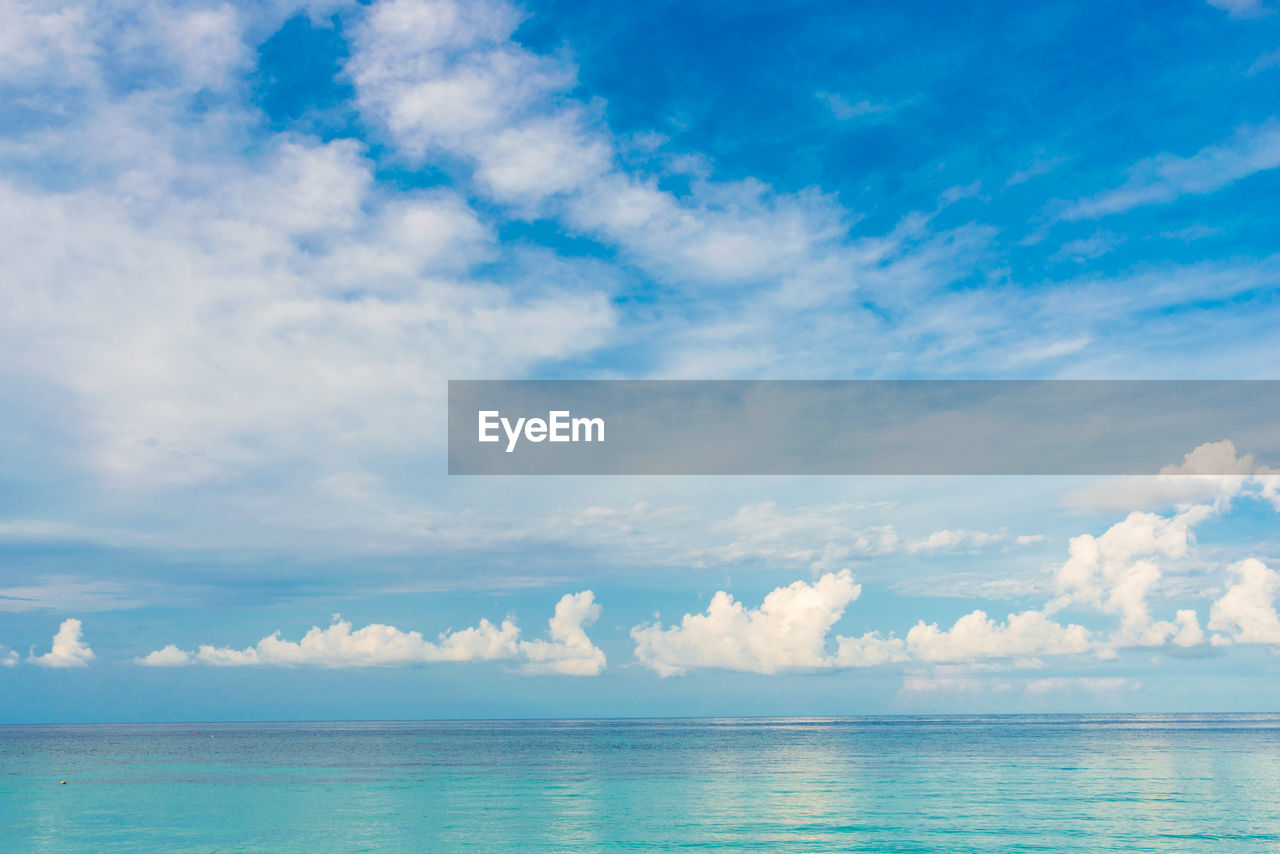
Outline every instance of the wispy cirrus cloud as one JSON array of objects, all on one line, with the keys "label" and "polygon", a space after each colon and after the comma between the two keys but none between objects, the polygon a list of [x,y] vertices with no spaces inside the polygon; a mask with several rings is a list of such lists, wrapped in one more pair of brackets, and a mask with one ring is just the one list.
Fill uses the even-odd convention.
[{"label": "wispy cirrus cloud", "polygon": [[1275,10],[1274,4],[1268,0],[1207,0],[1209,5],[1225,11],[1233,18],[1243,19],[1259,17]]},{"label": "wispy cirrus cloud", "polygon": [[21,612],[43,610],[55,610],[83,612],[121,610],[142,607],[146,602],[135,585],[126,583],[67,576],[47,576],[32,584],[0,587],[0,612]]},{"label": "wispy cirrus cloud", "polygon": [[1064,220],[1094,219],[1125,212],[1138,207],[1169,203],[1184,195],[1202,195],[1219,190],[1255,174],[1280,167],[1280,121],[1270,120],[1259,124],[1240,126],[1229,138],[1205,147],[1190,156],[1162,154],[1144,160],[1132,167],[1128,180],[1118,188],[1066,204],[1058,214]]}]

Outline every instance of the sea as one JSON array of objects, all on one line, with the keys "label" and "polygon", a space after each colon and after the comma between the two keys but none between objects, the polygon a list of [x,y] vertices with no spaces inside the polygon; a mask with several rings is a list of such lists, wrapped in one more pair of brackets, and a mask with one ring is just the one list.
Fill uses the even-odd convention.
[{"label": "sea", "polygon": [[661,851],[836,852],[1280,852],[1280,716],[1276,715],[1084,715],[819,718],[47,725],[0,726],[0,852],[522,852]]}]

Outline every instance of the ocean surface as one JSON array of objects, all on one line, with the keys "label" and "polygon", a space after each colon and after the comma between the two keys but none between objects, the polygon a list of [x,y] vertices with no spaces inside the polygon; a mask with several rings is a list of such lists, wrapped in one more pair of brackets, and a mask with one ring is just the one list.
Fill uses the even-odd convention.
[{"label": "ocean surface", "polygon": [[0,852],[359,852],[696,850],[782,852],[1259,852],[1280,850],[1280,715],[1059,716],[451,722],[159,724],[0,727]]}]

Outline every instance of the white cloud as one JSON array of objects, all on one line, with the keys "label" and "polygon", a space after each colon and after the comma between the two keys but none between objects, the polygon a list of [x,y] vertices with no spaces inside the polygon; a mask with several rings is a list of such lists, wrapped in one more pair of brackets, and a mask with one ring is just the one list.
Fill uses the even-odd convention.
[{"label": "white cloud", "polygon": [[[1000,625],[979,609],[959,619],[949,631],[921,622],[906,635],[911,655],[922,660],[963,661],[986,657],[1034,656],[1093,651],[1104,657],[1113,657],[1117,648],[1171,644],[1181,647],[1200,646],[1206,638],[1195,609],[1178,609],[1171,621],[1153,618],[1148,600],[1164,581],[1158,558],[1185,559],[1193,540],[1192,529],[1223,509],[1248,486],[1259,486],[1261,498],[1276,486],[1270,469],[1256,467],[1251,455],[1239,455],[1230,440],[1197,446],[1180,464],[1165,466],[1157,476],[1118,482],[1120,488],[1112,495],[1118,481],[1106,481],[1086,498],[1094,503],[1139,495],[1166,504],[1175,499],[1211,500],[1209,504],[1180,503],[1180,509],[1167,517],[1137,510],[1099,536],[1084,534],[1070,539],[1068,560],[1054,573],[1055,596],[1043,609],[1014,614]],[[1241,578],[1213,608],[1210,624],[1214,643],[1227,643],[1232,633],[1255,638],[1266,637],[1273,621],[1280,637],[1280,624],[1271,605],[1275,575],[1257,560],[1232,567]],[[1050,616],[1073,604],[1089,606],[1120,618],[1117,627],[1104,639],[1077,625],[1062,626]],[[964,541],[963,531],[941,531],[922,543],[943,547]],[[919,594],[930,585],[946,588],[945,578],[899,583],[900,588]],[[972,592],[989,590],[991,583],[957,578],[958,586]]]},{"label": "white cloud", "polygon": [[1254,61],[1246,72],[1246,76],[1252,76],[1272,68],[1280,67],[1280,49],[1276,49],[1265,53],[1261,55]]},{"label": "white cloud", "polygon": [[1257,558],[1249,558],[1228,567],[1233,580],[1225,593],[1211,607],[1208,628],[1215,633],[1212,640],[1216,646],[1232,642],[1245,643],[1280,644],[1280,620],[1275,607],[1276,594],[1280,589],[1280,575]]},{"label": "white cloud", "polygon": [[1191,528],[1213,515],[1213,507],[1197,504],[1169,517],[1136,511],[1098,537],[1086,533],[1071,539],[1069,558],[1057,572],[1055,581],[1059,596],[1047,607],[1051,613],[1073,602],[1089,605],[1120,617],[1120,624],[1110,641],[1117,646],[1155,646],[1177,636],[1184,645],[1199,635],[1193,611],[1180,612],[1176,622],[1155,621],[1150,614],[1147,597],[1161,579],[1161,568],[1152,558],[1159,556],[1179,558],[1186,554],[1191,537]]},{"label": "white cloud", "polygon": [[840,668],[867,667],[881,664],[902,662],[907,659],[906,647],[904,641],[891,635],[887,637],[877,631],[869,631],[858,637],[836,636],[836,652],[832,666]]},{"label": "white cloud", "polygon": [[576,83],[576,69],[560,59],[533,53],[511,38],[522,15],[507,3],[457,3],[446,0],[396,0],[374,6],[354,32],[353,49],[346,72],[353,81],[362,113],[386,130],[401,153],[416,160],[442,156],[470,165],[479,190],[526,216],[562,213],[573,227],[616,244],[649,272],[676,283],[725,284],[774,280],[832,262],[847,231],[847,215],[832,199],[815,192],[781,195],[759,181],[719,182],[697,179],[685,199],[658,188],[656,179],[626,174],[619,168],[615,142],[594,107],[567,96]]},{"label": "white cloud", "polygon": [[472,518],[470,530],[462,520],[450,524],[451,530],[468,530],[479,540],[492,541],[495,537],[562,543],[597,549],[603,559],[620,564],[688,566],[703,567],[723,565],[758,564],[774,568],[808,568],[819,574],[848,564],[850,560],[889,554],[901,545],[892,525],[859,523],[859,517],[886,508],[886,502],[852,503],[847,502],[787,507],[768,501],[745,503],[733,510],[711,510],[685,504],[658,504],[642,501],[629,505],[592,504],[580,510],[558,510],[547,515],[526,517],[521,524],[496,532],[497,522]]},{"label": "white cloud", "polygon": [[898,106],[890,103],[872,101],[866,98],[859,98],[852,101],[838,93],[820,91],[814,94],[830,111],[833,117],[841,121],[845,121],[856,118],[868,119],[876,121],[884,120],[891,116],[898,110]]},{"label": "white cloud", "polygon": [[20,661],[20,656],[18,652],[0,645],[0,666],[7,668],[12,668],[17,666]]},{"label": "white cloud", "polygon": [[21,612],[39,610],[105,611],[136,608],[146,604],[130,586],[120,583],[101,581],[88,581],[66,576],[52,576],[42,579],[41,583],[0,588],[0,612]]},{"label": "white cloud", "polygon": [[1209,5],[1226,11],[1231,18],[1251,18],[1261,16],[1273,10],[1273,4],[1265,0],[1207,0]]},{"label": "white cloud", "polygon": [[965,661],[984,658],[1023,658],[1044,655],[1082,654],[1093,650],[1094,642],[1089,631],[1081,626],[1073,624],[1064,626],[1050,619],[1043,611],[1033,610],[1009,615],[1005,623],[998,624],[983,611],[976,610],[956,620],[952,628],[944,630],[933,624],[918,623],[907,633],[907,646],[913,657],[924,661],[945,662]]},{"label": "white cloud", "polygon": [[171,644],[134,660],[144,666],[183,666],[197,663],[218,666],[292,666],[343,667],[396,666],[434,662],[461,662],[523,659],[524,672],[596,676],[605,666],[604,654],[592,644],[582,627],[594,621],[600,611],[590,590],[562,597],[550,622],[550,640],[520,641],[520,630],[512,619],[504,619],[500,625],[483,618],[476,627],[442,633],[436,641],[428,641],[417,631],[404,631],[390,625],[371,624],[358,629],[336,614],[328,627],[313,626],[298,642],[287,641],[277,632],[244,649],[201,645],[192,653]]},{"label": "white cloud", "polygon": [[139,665],[153,667],[176,667],[188,665],[194,661],[191,654],[181,649],[174,644],[169,644],[161,649],[153,651],[144,656],[135,658],[134,662]]},{"label": "white cloud", "polygon": [[[446,375],[514,375],[535,362],[591,349],[614,322],[604,295],[545,289],[522,296],[450,275],[488,241],[464,202],[442,190],[388,203],[369,186],[371,166],[350,142],[280,146],[256,174],[226,173],[198,199],[167,196],[144,212],[124,211],[114,194],[87,191],[65,196],[33,196],[0,183],[0,218],[12,224],[1,241],[20,262],[13,270],[1,327],[10,360],[72,394],[82,407],[79,425],[92,467],[119,480],[178,483],[218,479],[273,457],[286,461],[322,442],[345,460],[371,445],[408,448],[422,440],[416,425],[435,422]],[[52,270],[59,270],[57,293],[39,289]],[[75,251],[62,242],[75,234]]]},{"label": "white cloud", "polygon": [[69,5],[60,9],[38,9],[35,4],[7,0],[0,4],[0,14],[7,24],[0,33],[0,73],[6,80],[27,83],[36,81],[45,82],[61,73],[67,81],[81,80],[92,74],[97,47],[88,35],[88,9]]},{"label": "white cloud", "polygon": [[1126,690],[1140,690],[1142,686],[1140,681],[1119,677],[1047,677],[1029,681],[1024,688],[1027,694],[1045,694],[1080,690],[1095,694],[1111,694]]},{"label": "white cloud", "polygon": [[30,663],[43,667],[58,668],[87,667],[97,656],[83,640],[82,624],[79,619],[69,618],[62,622],[57,633],[53,636],[51,650],[41,655],[36,655],[33,648],[27,659]]},{"label": "white cloud", "polygon": [[[1199,195],[1214,192],[1251,175],[1280,167],[1280,121],[1272,120],[1259,125],[1239,127],[1229,139],[1206,147],[1187,157],[1163,154],[1142,161],[1132,168],[1128,182],[1116,189],[1071,203],[1061,214],[1063,220],[1090,219],[1124,212],[1140,206],[1168,203],[1185,194]],[[1237,2],[1232,5],[1240,9],[1247,4]]]},{"label": "white cloud", "polygon": [[557,604],[554,615],[549,622],[549,640],[522,641],[518,648],[525,660],[521,667],[524,672],[590,676],[599,674],[604,668],[606,661],[604,653],[589,640],[584,628],[594,623],[600,615],[601,607],[594,599],[592,591],[588,590],[564,596]]},{"label": "white cloud", "polygon": [[1014,683],[1006,679],[996,679],[989,676],[974,675],[970,669],[963,667],[948,667],[944,666],[930,671],[910,671],[904,674],[900,691],[904,695],[952,694],[964,696],[978,694],[987,695],[1008,693],[1014,689]]},{"label": "white cloud", "polygon": [[961,529],[943,529],[932,533],[928,537],[908,543],[906,550],[910,553],[915,553],[958,550],[964,549],[975,550],[1008,540],[1008,535],[1001,533],[991,533],[980,531],[969,531]]},{"label": "white cloud", "polygon": [[[422,424],[434,425],[447,376],[519,376],[543,360],[590,352],[614,325],[605,275],[567,287],[514,263],[501,288],[475,272],[498,253],[493,225],[472,208],[458,189],[404,190],[378,186],[374,161],[355,139],[324,142],[289,132],[246,140],[262,117],[237,86],[254,55],[249,41],[270,33],[293,9],[233,8],[220,2],[171,9],[122,6],[107,10],[70,3],[47,15],[28,6],[6,10],[0,65],[7,84],[29,88],[51,120],[27,123],[0,138],[0,251],[11,260],[0,305],[0,362],[8,393],[28,386],[53,389],[73,448],[59,459],[132,485],[235,484],[249,471],[318,456],[358,468],[369,448],[403,449],[422,444]],[[483,26],[485,15],[460,8],[463,29]],[[194,109],[191,90],[228,90]],[[114,74],[130,80],[128,88],[103,81]]]},{"label": "white cloud", "polygon": [[856,526],[849,523],[858,509],[857,505],[841,504],[783,509],[774,502],[760,502],[742,506],[729,520],[711,526],[710,534],[723,534],[732,540],[727,545],[707,547],[701,562],[732,562],[755,560],[776,567],[806,566],[817,572],[828,571],[852,558],[888,554],[899,546],[898,536],[891,525]]},{"label": "white cloud", "polygon": [[1252,454],[1239,454],[1231,440],[1200,444],[1185,456],[1181,464],[1163,466],[1157,475],[1107,478],[1068,494],[1064,502],[1073,508],[1092,512],[1116,510],[1151,509],[1205,503],[1221,506],[1242,492],[1248,484],[1265,483],[1266,468],[1256,466]]},{"label": "white cloud", "polygon": [[1204,642],[1206,637],[1199,624],[1197,612],[1192,609],[1178,609],[1175,615],[1175,621],[1176,630],[1168,640],[1176,646],[1185,647],[1198,646]]},{"label": "white cloud", "polygon": [[1076,239],[1063,244],[1060,248],[1049,260],[1054,261],[1070,261],[1081,263],[1099,258],[1109,253],[1124,242],[1124,238],[1115,234],[1104,232],[1099,232],[1087,238]]},{"label": "white cloud", "polygon": [[848,570],[825,574],[811,584],[800,580],[769,592],[758,609],[747,608],[726,591],[719,591],[713,596],[705,614],[685,614],[680,624],[664,628],[660,622],[637,626],[631,630],[637,660],[663,676],[679,675],[695,668],[715,668],[768,674],[780,671],[865,666],[904,659],[902,640],[869,633],[859,638],[836,637],[836,654],[828,651],[828,633],[861,591]]},{"label": "white cloud", "polygon": [[907,578],[894,583],[891,589],[903,595],[933,597],[1009,600],[1049,596],[1052,592],[1052,579],[1043,572],[1007,574],[997,575],[987,572],[956,572]]}]

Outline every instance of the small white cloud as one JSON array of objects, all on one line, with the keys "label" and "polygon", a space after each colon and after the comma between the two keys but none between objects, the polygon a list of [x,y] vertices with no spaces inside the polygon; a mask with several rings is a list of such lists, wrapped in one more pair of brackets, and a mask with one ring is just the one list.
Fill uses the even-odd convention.
[{"label": "small white cloud", "polygon": [[868,632],[859,637],[836,636],[837,651],[832,664],[840,668],[866,667],[899,662],[907,660],[906,645],[903,640],[892,636],[885,637],[880,632]]},{"label": "small white cloud", "polygon": [[973,550],[1004,541],[1008,539],[1007,535],[998,533],[990,533],[979,531],[968,531],[960,529],[943,529],[935,532],[923,539],[909,543],[906,550],[910,553],[915,553],[965,549]]},{"label": "small white cloud", "polygon": [[191,664],[194,660],[191,654],[179,648],[174,644],[169,644],[163,648],[152,652],[144,656],[135,658],[134,662],[139,665],[151,667],[179,667]]},{"label": "small white cloud", "polygon": [[87,667],[96,657],[93,651],[82,639],[82,625],[80,620],[71,618],[63,621],[53,638],[50,652],[38,656],[32,651],[27,658],[29,662],[43,667],[58,668]]},{"label": "small white cloud", "polygon": [[583,628],[595,623],[601,612],[601,606],[595,602],[593,591],[586,590],[575,594],[565,594],[557,604],[554,615],[549,622],[549,639],[520,642],[519,649],[526,662],[521,666],[522,672],[584,676],[598,675],[606,666],[605,654],[591,642]]},{"label": "small white cloud", "polygon": [[993,678],[989,676],[975,675],[970,668],[943,666],[930,671],[912,671],[904,674],[900,693],[907,695],[936,694],[971,695],[980,694],[986,695],[1010,692],[1014,686],[1010,680]]},{"label": "small white cloud", "polygon": [[1174,622],[1178,629],[1169,640],[1176,646],[1185,647],[1197,646],[1205,642],[1205,635],[1199,624],[1197,613],[1191,609],[1180,609],[1176,613]]},{"label": "small white cloud", "polygon": [[7,668],[12,668],[17,666],[20,660],[20,656],[16,651],[0,645],[0,666]]},{"label": "small white cloud", "polygon": [[1126,690],[1139,690],[1142,684],[1138,681],[1119,677],[1049,677],[1029,681],[1024,688],[1027,694],[1042,694],[1075,691],[1083,691],[1094,694],[1111,694]]},{"label": "small white cloud", "polygon": [[1038,341],[1014,350],[1006,357],[1010,366],[1018,366],[1059,359],[1079,353],[1089,346],[1094,340],[1088,335],[1080,335],[1046,342]]},{"label": "small white cloud", "polygon": [[856,118],[866,118],[883,119],[890,116],[897,111],[898,107],[892,104],[881,102],[874,102],[865,98],[851,100],[837,93],[821,91],[814,94],[818,99],[826,105],[833,117],[841,121],[846,121]]},{"label": "small white cloud", "polygon": [[1263,71],[1280,66],[1280,48],[1266,53],[1258,57],[1246,72],[1246,76],[1253,76]]},{"label": "small white cloud", "polygon": [[1054,261],[1072,261],[1078,263],[1094,260],[1108,254],[1123,242],[1124,238],[1108,232],[1099,232],[1086,238],[1076,239],[1063,244],[1059,249],[1049,260]]}]

